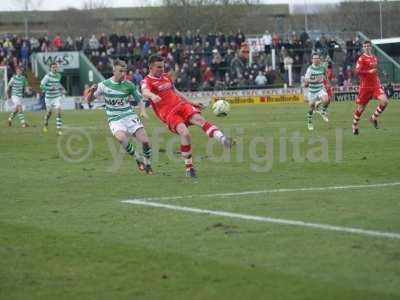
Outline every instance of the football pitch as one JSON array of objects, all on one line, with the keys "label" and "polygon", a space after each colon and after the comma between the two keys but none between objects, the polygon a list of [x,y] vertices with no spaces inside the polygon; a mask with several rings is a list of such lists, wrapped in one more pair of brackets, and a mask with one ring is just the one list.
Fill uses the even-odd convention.
[{"label": "football pitch", "polygon": [[12,128],[5,127],[8,114],[0,113],[0,299],[342,299],[400,299],[400,101],[392,101],[381,117],[381,129],[375,130],[367,120],[377,105],[373,100],[362,117],[359,136],[353,136],[351,130],[353,103],[333,103],[329,110],[330,123],[325,123],[318,114],[314,118],[315,131],[306,130],[305,105],[253,105],[233,106],[229,116],[218,118],[206,109],[202,114],[238,141],[230,153],[224,150],[221,145],[208,139],[199,128],[192,128],[194,164],[198,173],[198,179],[186,178],[179,150],[179,139],[167,131],[151,112],[145,126],[152,140],[155,176],[148,176],[138,170],[135,163],[111,137],[103,110],[63,112],[64,133],[60,138],[56,135],[54,115],[50,122],[49,132],[42,133],[43,113],[26,113],[26,119],[33,126],[21,129],[16,118]]}]

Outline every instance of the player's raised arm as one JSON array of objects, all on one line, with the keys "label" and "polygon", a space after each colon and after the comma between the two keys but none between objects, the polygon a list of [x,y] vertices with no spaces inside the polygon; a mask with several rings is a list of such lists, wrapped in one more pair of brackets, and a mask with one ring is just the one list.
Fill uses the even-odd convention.
[{"label": "player's raised arm", "polygon": [[141,87],[142,93],[145,98],[149,99],[155,103],[159,102],[162,99],[159,96],[151,92],[145,81],[142,81]]},{"label": "player's raised arm", "polygon": [[40,83],[40,87],[43,92],[46,92],[48,89],[47,82],[48,84],[48,77],[46,74],[41,81]]},{"label": "player's raised arm", "polygon": [[306,75],[305,73],[304,80],[304,86],[306,89],[309,85],[311,76],[311,72],[310,68],[307,68]]},{"label": "player's raised arm", "polygon": [[140,117],[142,117],[147,120],[149,118],[147,113],[144,101],[140,101],[138,105],[140,110]]},{"label": "player's raised arm", "polygon": [[92,102],[96,97],[100,96],[100,92],[96,93],[98,89],[98,85],[96,84],[94,84],[86,90],[85,91],[85,100],[89,102]]}]

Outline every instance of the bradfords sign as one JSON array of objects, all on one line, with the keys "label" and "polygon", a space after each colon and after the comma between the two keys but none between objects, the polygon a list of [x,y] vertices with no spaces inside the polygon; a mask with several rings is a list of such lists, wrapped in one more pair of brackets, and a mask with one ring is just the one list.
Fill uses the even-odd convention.
[{"label": "bradfords sign", "polygon": [[42,53],[38,53],[38,59],[44,64],[48,66],[52,63],[56,63],[59,67],[61,70],[72,69],[79,69],[79,52],[46,52]]}]

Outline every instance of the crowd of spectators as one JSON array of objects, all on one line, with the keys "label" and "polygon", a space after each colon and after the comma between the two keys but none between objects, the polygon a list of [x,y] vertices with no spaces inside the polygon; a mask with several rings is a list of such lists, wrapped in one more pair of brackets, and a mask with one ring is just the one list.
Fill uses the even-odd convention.
[{"label": "crowd of spectators", "polygon": [[[327,64],[335,59],[335,50],[339,47],[337,41],[333,37],[328,38],[323,35],[313,41],[305,31],[298,34],[294,32],[281,37],[278,33],[271,33],[267,30],[263,35],[258,37],[257,45],[247,45],[245,34],[239,30],[235,33],[224,34],[220,32],[216,33],[201,34],[199,29],[194,32],[189,30],[183,34],[177,31],[175,34],[159,32],[157,36],[153,36],[143,33],[136,37],[131,33],[118,35],[114,33],[110,34],[103,33],[99,36],[93,35],[89,37],[63,37],[57,33],[52,39],[48,36],[24,38],[13,35],[7,35],[0,39],[0,65],[8,66],[10,76],[14,73],[17,65],[28,67],[30,54],[34,52],[59,51],[83,51],[97,68],[106,77],[110,76],[113,59],[122,59],[128,63],[129,71],[126,78],[138,84],[147,73],[147,61],[149,56],[154,53],[158,53],[165,57],[166,69],[171,75],[175,81],[177,88],[186,91],[257,88],[264,88],[289,82],[288,73],[291,64],[294,85],[300,84],[302,75],[310,61],[312,51],[320,52]],[[354,80],[353,68],[356,55],[361,50],[359,41],[355,39],[345,43],[346,54],[343,66],[336,75],[338,85],[350,85]],[[275,51],[276,68],[273,70],[272,55]]]}]

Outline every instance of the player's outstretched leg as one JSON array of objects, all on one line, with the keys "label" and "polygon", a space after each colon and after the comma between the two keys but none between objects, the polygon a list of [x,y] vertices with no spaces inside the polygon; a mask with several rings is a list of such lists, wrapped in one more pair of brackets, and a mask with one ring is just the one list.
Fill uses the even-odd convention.
[{"label": "player's outstretched leg", "polygon": [[310,107],[310,110],[307,112],[306,117],[308,131],[309,130],[311,131],[314,130],[313,121],[313,107]]},{"label": "player's outstretched leg", "polygon": [[62,124],[63,126],[61,112],[59,112],[57,113],[56,122],[57,134],[60,135],[62,135]]},{"label": "player's outstretched leg", "polygon": [[146,174],[151,175],[153,175],[153,171],[151,165],[151,160],[152,150],[149,143],[147,142],[142,143],[143,151],[145,167]]},{"label": "player's outstretched leg", "polygon": [[45,116],[44,119],[44,123],[43,132],[48,132],[48,126],[49,120],[52,114],[52,112],[50,109]]},{"label": "player's outstretched leg", "polygon": [[382,112],[384,111],[388,104],[386,97],[385,97],[381,99],[375,111],[372,115],[369,120],[376,129],[380,128],[379,127],[378,123],[378,119]]},{"label": "player's outstretched leg", "polygon": [[118,131],[113,134],[118,141],[124,148],[128,154],[134,158],[138,167],[139,170],[144,171],[145,169],[144,157],[143,157],[135,150],[135,146],[131,143],[130,144],[129,139],[128,137],[124,131]]},{"label": "player's outstretched leg", "polygon": [[18,116],[20,120],[21,127],[25,128],[28,127],[29,127],[28,122],[27,124],[24,116],[24,113],[22,112],[21,111],[18,115]]},{"label": "player's outstretched leg", "polygon": [[135,137],[138,141],[142,143],[143,158],[141,163],[137,158],[137,160],[139,169],[144,171],[149,175],[153,175],[153,171],[151,165],[151,161],[152,151],[147,134],[144,128],[142,127],[137,130],[134,134]]},{"label": "player's outstretched leg", "polygon": [[11,127],[12,126],[12,122],[15,117],[16,116],[18,111],[17,110],[13,112],[9,115],[8,122],[8,127]]},{"label": "player's outstretched leg", "polygon": [[180,151],[181,149],[181,154],[184,160],[186,171],[186,176],[188,177],[195,178],[197,177],[196,172],[193,165],[192,152],[191,141],[191,137],[190,133],[188,129],[184,123],[179,123],[176,127],[176,132],[179,134],[181,142]]},{"label": "player's outstretched leg", "polygon": [[327,100],[322,102],[319,107],[319,111],[323,120],[326,122],[330,122],[329,121],[327,110],[329,106],[329,101],[327,98]]},{"label": "player's outstretched leg", "polygon": [[358,105],[355,111],[354,112],[353,117],[352,130],[354,135],[359,135],[359,122],[361,118],[363,112],[365,108],[365,106]]},{"label": "player's outstretched leg", "polygon": [[226,149],[231,149],[234,144],[235,143],[233,139],[226,136],[223,133],[218,127],[210,122],[204,120],[203,124],[201,126],[204,132],[211,138],[213,138],[220,142]]},{"label": "player's outstretched leg", "polygon": [[192,151],[191,144],[181,144],[181,154],[184,160],[186,169],[186,176],[189,177],[195,178],[196,176],[196,172],[193,166],[192,153]]},{"label": "player's outstretched leg", "polygon": [[232,147],[235,143],[234,139],[228,137],[224,135],[222,131],[215,125],[210,122],[205,120],[200,114],[195,114],[189,119],[190,123],[201,127],[206,134],[211,138],[213,138],[220,142],[226,149],[231,149]]},{"label": "player's outstretched leg", "polygon": [[22,108],[22,106],[20,106],[16,109],[18,110],[18,115],[20,122],[21,126],[24,128],[28,127],[30,126],[26,123],[24,114]]}]

